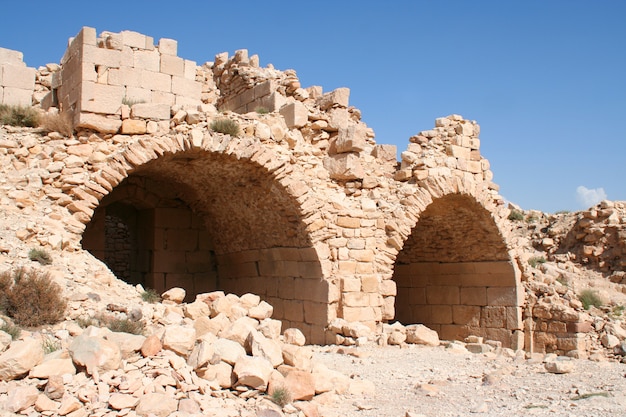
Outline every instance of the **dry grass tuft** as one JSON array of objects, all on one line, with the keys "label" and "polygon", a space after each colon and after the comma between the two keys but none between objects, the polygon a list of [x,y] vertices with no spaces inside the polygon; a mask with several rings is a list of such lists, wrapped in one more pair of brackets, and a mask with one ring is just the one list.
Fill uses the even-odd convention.
[{"label": "dry grass tuft", "polygon": [[0,275],[0,305],[9,317],[12,317],[17,325],[31,327],[56,323],[64,318],[67,302],[62,296],[62,289],[50,279],[49,274],[32,269],[19,268],[12,271],[6,271]]},{"label": "dry grass tuft", "polygon": [[48,133],[53,132],[57,132],[61,134],[66,137],[71,137],[73,133],[73,129],[71,117],[68,113],[53,114],[51,113],[40,116],[39,125],[42,129]]}]

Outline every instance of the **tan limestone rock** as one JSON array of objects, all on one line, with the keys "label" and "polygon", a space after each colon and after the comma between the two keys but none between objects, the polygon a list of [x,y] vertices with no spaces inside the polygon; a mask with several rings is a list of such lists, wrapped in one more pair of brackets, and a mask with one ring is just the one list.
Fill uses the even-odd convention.
[{"label": "tan limestone rock", "polygon": [[162,299],[172,301],[178,304],[182,303],[185,297],[186,293],[185,289],[177,287],[175,287],[168,290],[161,295]]},{"label": "tan limestone rock", "polygon": [[246,351],[242,345],[234,341],[227,339],[220,338],[215,342],[213,346],[216,357],[225,362],[229,364],[233,365],[237,362],[239,358],[246,355]]},{"label": "tan limestone rock", "polygon": [[272,364],[266,358],[258,357],[242,356],[236,363],[233,370],[234,373],[237,378],[237,384],[248,386],[254,389],[265,391],[271,374],[273,370]]},{"label": "tan limestone rock", "polygon": [[155,355],[160,352],[163,346],[161,341],[159,337],[155,335],[151,335],[146,338],[142,344],[141,349],[140,347],[141,352],[144,357],[150,357]]},{"label": "tan limestone rock", "polygon": [[38,389],[33,385],[23,386],[13,388],[8,391],[8,395],[5,403],[4,404],[4,409],[13,413],[17,413],[35,404],[36,401],[39,395]]},{"label": "tan limestone rock", "polygon": [[285,385],[290,391],[293,400],[311,400],[315,395],[315,382],[313,374],[310,372],[299,369],[290,369],[285,376]]},{"label": "tan limestone rock", "polygon": [[123,134],[131,135],[140,134],[145,134],[147,130],[146,122],[144,120],[136,119],[124,119],[122,123],[120,131]]},{"label": "tan limestone rock", "polygon": [[117,344],[102,338],[88,335],[84,333],[73,340],[69,347],[69,351],[73,361],[80,366],[85,366],[89,374],[93,375],[98,369],[105,370],[114,370],[119,368],[121,364],[121,352]]},{"label": "tan limestone rock", "polygon": [[139,398],[129,394],[117,393],[113,393],[109,398],[108,402],[110,407],[116,410],[121,410],[127,408],[131,409],[135,407],[139,402]]},{"label": "tan limestone rock", "polygon": [[284,344],[282,348],[283,355],[283,359],[285,364],[300,369],[307,370],[307,371],[311,370],[312,364],[312,353],[311,349],[307,347],[303,347],[295,345],[288,344]]},{"label": "tan limestone rock", "polygon": [[27,373],[44,359],[44,353],[40,341],[32,338],[27,338],[29,339],[14,341],[7,350],[0,355],[0,380],[9,380],[17,378]]},{"label": "tan limestone rock", "polygon": [[299,329],[295,328],[287,328],[283,334],[285,343],[287,343],[299,346],[304,346],[306,342],[306,339],[303,333]]},{"label": "tan limestone rock", "polygon": [[45,395],[52,400],[57,400],[62,398],[65,392],[65,388],[62,376],[58,375],[54,375],[49,377],[44,390]]},{"label": "tan limestone rock", "polygon": [[255,357],[262,357],[266,359],[271,363],[273,367],[277,367],[283,363],[283,358],[281,346],[278,342],[267,338],[261,333],[255,330],[249,334],[246,344],[250,353]]},{"label": "tan limestone rock", "polygon": [[423,325],[419,324],[406,326],[406,342],[414,344],[422,344],[432,346],[439,346],[439,338],[437,332]]},{"label": "tan limestone rock", "polygon": [[60,404],[58,402],[54,401],[49,398],[44,394],[39,394],[34,404],[35,410],[39,412],[49,411],[53,411],[57,410]]},{"label": "tan limestone rock", "polygon": [[166,327],[161,340],[163,344],[163,348],[170,350],[178,354],[186,357],[189,354],[193,347],[196,339],[196,333],[195,328],[175,325],[166,326]]},{"label": "tan limestone rock", "polygon": [[169,395],[160,393],[149,393],[151,394],[146,394],[140,397],[134,412],[139,416],[148,417],[148,416],[167,417],[177,411],[178,407],[178,400]]},{"label": "tan limestone rock", "polygon": [[57,375],[69,374],[73,375],[76,374],[76,369],[71,358],[67,357],[65,358],[52,358],[50,359],[44,358],[43,362],[33,368],[29,373],[29,377],[34,378],[48,379],[50,376]]}]

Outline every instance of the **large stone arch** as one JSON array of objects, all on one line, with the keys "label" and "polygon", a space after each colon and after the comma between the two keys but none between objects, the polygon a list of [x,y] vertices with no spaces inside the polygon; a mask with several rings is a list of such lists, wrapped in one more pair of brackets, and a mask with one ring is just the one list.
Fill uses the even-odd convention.
[{"label": "large stone arch", "polygon": [[305,183],[294,178],[305,178],[286,156],[265,148],[254,138],[233,138],[208,132],[193,140],[184,136],[144,138],[133,142],[109,159],[87,182],[85,198],[81,192],[74,193],[75,201],[71,206],[87,225],[82,244],[101,260],[105,260],[106,244],[106,231],[100,222],[111,216],[116,217],[113,221],[135,229],[133,254],[139,256],[135,266],[129,266],[132,281],[161,291],[174,286],[185,287],[190,295],[213,290],[222,290],[236,294],[255,293],[274,306],[274,317],[283,321],[283,325],[301,328],[311,342],[324,342],[324,326],[328,323],[330,285],[324,276],[315,240],[308,226],[316,214]]},{"label": "large stone arch", "polygon": [[519,272],[511,256],[501,229],[502,221],[493,214],[496,210],[492,195],[479,184],[457,178],[434,178],[424,182],[412,198],[407,199],[404,215],[415,220],[395,260],[392,278],[396,285],[395,310],[395,319],[405,324],[422,323],[436,330],[443,339],[456,340],[475,335],[502,342],[504,346],[521,348],[523,341],[521,313],[524,293],[520,285]]}]

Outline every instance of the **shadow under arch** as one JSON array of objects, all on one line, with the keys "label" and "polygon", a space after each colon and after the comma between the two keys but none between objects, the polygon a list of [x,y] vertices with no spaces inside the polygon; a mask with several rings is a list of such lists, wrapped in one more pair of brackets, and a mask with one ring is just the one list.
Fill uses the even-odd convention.
[{"label": "shadow under arch", "polygon": [[462,340],[471,334],[499,341],[506,347],[518,347],[517,331],[521,330],[521,307],[523,294],[518,285],[518,274],[499,229],[488,211],[470,195],[455,193],[444,195],[435,199],[422,211],[417,222],[396,258],[393,275],[397,288],[397,294],[395,302],[396,319],[404,324],[421,323],[437,331],[443,340]]},{"label": "shadow under arch", "polygon": [[[264,166],[236,154],[236,150],[228,154],[200,149],[186,149],[163,154],[128,171],[126,177],[102,198],[84,232],[82,242],[84,248],[106,263],[119,278],[161,291],[176,286],[187,289],[187,301],[193,300],[196,294],[217,290],[238,294],[251,293],[257,294],[274,307],[273,318],[281,320],[284,327],[299,327],[313,343],[323,342],[324,327],[327,323],[327,304],[320,302],[320,295],[328,292],[317,253],[306,229],[305,218],[297,198]],[[119,260],[135,257],[128,265]],[[118,259],[118,264],[112,264],[111,259]],[[124,270],[129,278],[119,275]]]}]

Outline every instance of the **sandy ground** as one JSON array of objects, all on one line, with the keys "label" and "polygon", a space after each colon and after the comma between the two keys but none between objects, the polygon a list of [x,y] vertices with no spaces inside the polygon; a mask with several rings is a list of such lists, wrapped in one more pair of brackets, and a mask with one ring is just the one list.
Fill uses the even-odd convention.
[{"label": "sandy ground", "polygon": [[564,374],[553,374],[546,371],[541,357],[524,358],[522,351],[516,358],[495,353],[475,354],[444,348],[409,345],[403,348],[395,346],[384,347],[368,346],[355,348],[361,357],[336,353],[337,347],[315,347],[315,359],[329,367],[357,379],[365,379],[373,382],[375,388],[372,394],[342,396],[330,404],[319,407],[324,417],[355,416],[365,417],[398,416],[558,416],[577,417],[626,416],[626,364],[608,361],[574,360],[574,371]]}]

